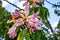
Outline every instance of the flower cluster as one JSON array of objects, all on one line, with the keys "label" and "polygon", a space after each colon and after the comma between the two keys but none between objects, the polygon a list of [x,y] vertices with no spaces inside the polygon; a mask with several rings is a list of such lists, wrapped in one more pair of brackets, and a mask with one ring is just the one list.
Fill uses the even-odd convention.
[{"label": "flower cluster", "polygon": [[[16,37],[17,33],[16,32],[17,27],[22,26],[20,25],[26,24],[28,29],[29,29],[30,33],[30,34],[34,33],[35,30],[41,30],[41,27],[38,25],[42,24],[41,20],[39,20],[40,16],[38,16],[39,12],[35,13],[31,15],[29,15],[29,11],[30,7],[28,3],[25,5],[23,6],[25,7],[23,12],[20,12],[20,11],[16,9],[14,13],[12,13],[12,20],[8,20],[7,23],[9,23],[14,22],[15,24],[9,29],[8,33],[10,38],[12,38]],[[35,3],[36,0],[29,0],[29,2]],[[38,2],[43,2],[43,0],[38,0]]]}]

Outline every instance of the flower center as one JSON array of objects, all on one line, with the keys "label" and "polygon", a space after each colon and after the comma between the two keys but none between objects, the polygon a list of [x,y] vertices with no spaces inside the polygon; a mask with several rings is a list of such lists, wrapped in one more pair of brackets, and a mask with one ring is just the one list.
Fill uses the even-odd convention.
[{"label": "flower center", "polygon": [[34,3],[37,1],[35,0],[29,0],[29,2]]},{"label": "flower center", "polygon": [[23,20],[25,22],[27,22],[27,17],[24,17]]}]

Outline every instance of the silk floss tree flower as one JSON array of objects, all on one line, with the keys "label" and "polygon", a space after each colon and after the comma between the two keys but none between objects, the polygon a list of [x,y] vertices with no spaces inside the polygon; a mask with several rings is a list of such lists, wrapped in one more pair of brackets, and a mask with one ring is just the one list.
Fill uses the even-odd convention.
[{"label": "silk floss tree flower", "polygon": [[38,7],[38,4],[37,6],[36,2],[40,2],[41,3],[45,1],[43,0],[26,0],[24,1],[28,1],[24,3],[24,5],[28,3],[28,2],[32,4],[33,7]]},{"label": "silk floss tree flower", "polygon": [[[9,37],[12,38],[16,37],[17,33],[16,32],[17,27],[16,26],[23,24],[21,23],[22,22],[16,19],[20,16],[20,14],[19,10],[16,9],[14,13],[12,15],[12,20],[8,20],[7,23],[16,22],[9,30],[10,31],[6,34],[9,34]],[[20,22],[21,24],[19,24]]]},{"label": "silk floss tree flower", "polygon": [[[7,23],[11,23],[11,22],[14,22],[14,21],[12,21],[12,20],[15,20],[15,24],[9,29],[8,33],[10,38],[13,38],[16,37],[17,34],[16,34],[16,30],[18,26],[20,26],[23,25],[25,23],[27,25],[27,28],[29,28],[30,34],[34,33],[35,30],[41,30],[41,27],[39,27],[40,24],[42,24],[41,20],[37,19],[41,17],[38,16],[38,13],[32,14],[32,15],[29,15],[29,4],[27,4],[25,6],[24,12],[19,12],[20,11],[16,12],[13,15],[15,15],[15,17],[14,16],[12,20],[9,21],[7,21]],[[18,19],[15,19],[15,17],[18,18]],[[20,17],[19,19],[18,17]],[[17,11],[17,10],[16,10]]]},{"label": "silk floss tree flower", "polygon": [[31,3],[33,7],[37,7],[39,6],[35,3],[38,2],[42,3],[44,0],[30,0],[29,2]]}]

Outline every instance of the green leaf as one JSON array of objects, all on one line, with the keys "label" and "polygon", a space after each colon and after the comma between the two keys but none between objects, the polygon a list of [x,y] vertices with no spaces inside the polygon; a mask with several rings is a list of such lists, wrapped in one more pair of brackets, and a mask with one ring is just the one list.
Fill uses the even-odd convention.
[{"label": "green leaf", "polygon": [[8,23],[7,25],[7,20],[10,19],[11,19],[11,15],[9,11],[8,13],[7,9],[6,11],[5,8],[0,7],[0,36],[4,36],[4,34],[6,34],[9,27]]},{"label": "green leaf", "polygon": [[30,8],[29,15],[32,15],[34,12],[34,8]]},{"label": "green leaf", "polygon": [[26,39],[27,40],[31,40],[30,35],[28,32],[25,37]]},{"label": "green leaf", "polygon": [[57,26],[59,29],[60,27],[60,19],[59,22]]},{"label": "green leaf", "polygon": [[36,30],[38,31],[34,31],[36,32],[31,36],[32,40],[47,40],[43,31],[41,30]]},{"label": "green leaf", "polygon": [[16,36],[14,39],[10,38],[9,38],[8,34],[5,34],[4,36],[4,40],[16,40]]},{"label": "green leaf", "polygon": [[44,21],[48,19],[49,15],[48,9],[44,7],[40,7],[39,10],[40,8],[39,13],[39,15],[42,19]]},{"label": "green leaf", "polygon": [[50,28],[51,26],[49,22],[48,21],[48,17],[50,16],[47,8],[43,7],[40,7],[39,14],[40,18],[41,17],[43,24],[45,24],[46,27]]},{"label": "green leaf", "polygon": [[27,30],[22,30],[18,35],[17,40],[24,40],[25,36],[26,36],[27,40],[28,39],[26,35],[27,35]]},{"label": "green leaf", "polygon": [[50,28],[51,26],[50,22],[46,21],[45,23],[43,20],[43,24],[44,23],[46,27]]},{"label": "green leaf", "polygon": [[39,7],[35,7],[34,9],[34,13],[37,13],[39,9]]},{"label": "green leaf", "polygon": [[0,7],[2,7],[2,1],[0,0]]}]

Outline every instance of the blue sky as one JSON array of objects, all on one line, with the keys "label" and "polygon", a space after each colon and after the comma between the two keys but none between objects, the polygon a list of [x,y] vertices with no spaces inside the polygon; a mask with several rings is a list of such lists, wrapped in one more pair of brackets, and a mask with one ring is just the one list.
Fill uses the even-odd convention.
[{"label": "blue sky", "polygon": [[[59,17],[55,14],[54,13],[54,9],[56,9],[51,6],[53,5],[51,5],[45,1],[44,3],[45,3],[44,7],[48,8],[49,10],[50,15],[49,20],[52,26],[52,27],[56,27],[58,22],[60,18],[60,17]],[[3,4],[4,5],[6,6],[4,6],[5,8],[5,9],[12,13],[13,12],[15,11],[13,10],[17,9],[11,5],[6,3],[6,4],[4,4],[4,1]],[[22,3],[24,2],[19,3],[18,0],[11,0],[13,1],[9,0],[11,2],[20,7],[22,7]],[[60,0],[47,0],[50,2],[54,4],[55,4],[60,1]]]},{"label": "blue sky", "polygon": [[[48,4],[50,3],[45,2],[45,7],[47,7],[49,9],[50,17],[49,19],[51,24],[52,24],[52,28],[54,25],[55,27],[58,22],[60,18],[60,17],[59,17],[54,13],[54,9],[56,9],[51,6],[53,5]],[[60,1],[58,0],[47,0],[50,2],[54,4],[55,4]]]}]

